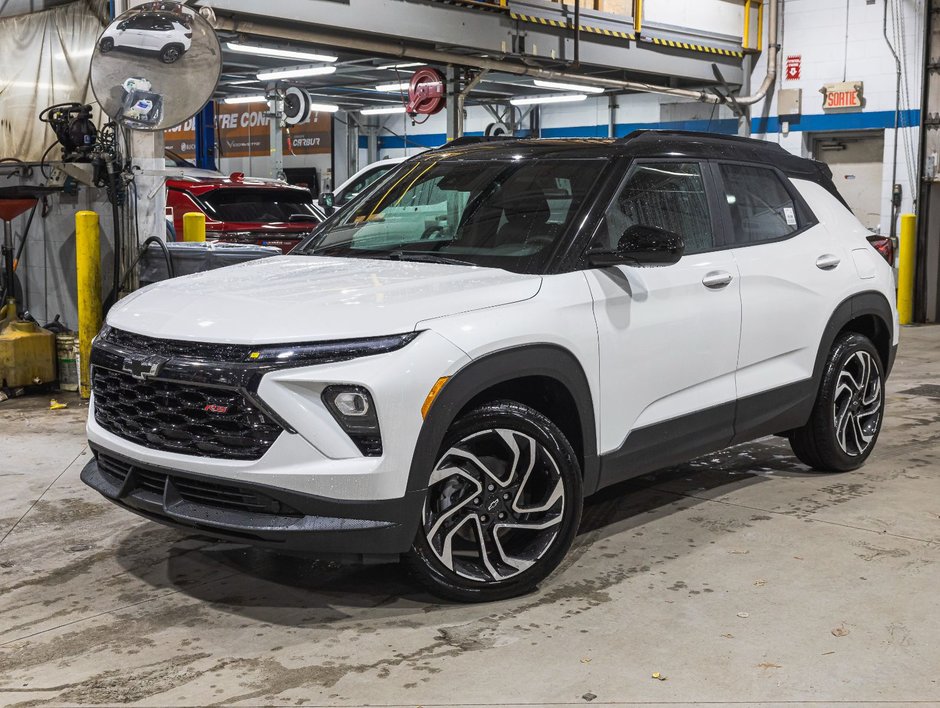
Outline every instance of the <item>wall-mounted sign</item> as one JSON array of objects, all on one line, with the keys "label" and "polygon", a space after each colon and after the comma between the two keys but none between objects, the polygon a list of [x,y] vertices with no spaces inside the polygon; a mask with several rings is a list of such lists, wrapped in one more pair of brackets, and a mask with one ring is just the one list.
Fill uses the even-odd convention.
[{"label": "wall-mounted sign", "polygon": [[[263,104],[244,106],[218,104],[216,116],[218,143],[217,157],[239,158],[246,157],[264,157],[271,154],[270,134],[270,118],[267,114],[267,107]],[[289,127],[283,134],[283,152],[285,156],[298,156],[329,153],[332,148],[332,116],[327,113],[313,113],[307,121]],[[186,159],[195,159],[195,119],[191,119],[165,132],[165,146]]]},{"label": "wall-mounted sign", "polygon": [[785,79],[790,81],[797,80],[801,78],[802,55],[788,55],[786,58]]},{"label": "wall-mounted sign", "polygon": [[823,109],[827,112],[844,112],[859,111],[864,108],[864,85],[862,81],[849,81],[826,84],[819,90],[823,95]]}]

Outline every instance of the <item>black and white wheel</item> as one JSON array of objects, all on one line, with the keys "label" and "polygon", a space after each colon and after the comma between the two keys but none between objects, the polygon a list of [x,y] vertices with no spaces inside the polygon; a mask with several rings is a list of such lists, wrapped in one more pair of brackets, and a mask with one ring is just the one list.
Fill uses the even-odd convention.
[{"label": "black and white wheel", "polygon": [[101,53],[108,53],[114,49],[114,43],[113,39],[109,38],[105,38],[101,40],[99,46]]},{"label": "black and white wheel", "polygon": [[183,53],[182,48],[178,45],[172,44],[174,45],[169,45],[163,48],[160,54],[161,61],[166,64],[172,64],[179,60]]},{"label": "black and white wheel", "polygon": [[826,364],[820,389],[810,421],[804,427],[791,432],[790,437],[791,446],[799,459],[814,469],[822,471],[848,471],[860,467],[871,453],[881,429],[885,404],[883,366],[877,350],[867,337],[856,333],[849,333],[839,338],[833,347]]},{"label": "black and white wheel", "polygon": [[558,566],[573,542],[580,519],[582,503],[581,470],[571,445],[553,422],[530,407],[503,400],[478,408],[456,422],[446,437],[440,456],[430,475],[428,491],[409,564],[415,575],[434,593],[444,598],[461,601],[489,601],[515,596],[531,590]]}]

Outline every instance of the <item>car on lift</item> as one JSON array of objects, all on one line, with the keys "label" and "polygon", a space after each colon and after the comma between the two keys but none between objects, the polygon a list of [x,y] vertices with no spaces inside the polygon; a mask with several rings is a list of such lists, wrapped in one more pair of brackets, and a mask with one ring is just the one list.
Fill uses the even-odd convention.
[{"label": "car on lift", "polygon": [[142,12],[134,16],[109,26],[100,39],[98,45],[101,52],[106,53],[116,49],[137,50],[156,53],[164,64],[174,64],[191,48],[193,36],[190,18],[181,14],[165,12]]},{"label": "car on lift", "polygon": [[251,179],[238,172],[228,176],[199,176],[184,169],[183,176],[166,179],[168,219],[178,239],[183,239],[183,215],[193,212],[200,212],[206,215],[206,236],[208,241],[276,246],[286,254],[327,217],[315,202],[309,189],[277,180]]},{"label": "car on lift", "polygon": [[409,160],[361,194],[290,254],[156,284],[116,303],[92,349],[92,397],[87,431],[93,456],[81,479],[117,504],[152,520],[223,539],[294,552],[370,561],[404,557],[415,576],[437,595],[463,601],[495,600],[530,591],[560,565],[578,532],[584,498],[610,485],[768,434],[784,436],[809,471],[842,472],[860,468],[876,445],[884,416],[885,384],[895,357],[899,331],[888,240],[871,234],[844,204],[825,165],[791,155],[775,143],[709,134],[639,131],[621,140],[518,140],[495,145],[454,143]]}]

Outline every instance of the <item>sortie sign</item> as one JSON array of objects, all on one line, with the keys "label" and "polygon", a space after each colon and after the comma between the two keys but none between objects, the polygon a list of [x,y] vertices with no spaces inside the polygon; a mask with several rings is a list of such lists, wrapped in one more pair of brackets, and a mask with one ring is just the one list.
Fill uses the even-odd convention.
[{"label": "sortie sign", "polygon": [[864,106],[863,81],[849,81],[825,84],[820,90],[823,95],[823,109],[827,112],[840,112],[861,111]]}]

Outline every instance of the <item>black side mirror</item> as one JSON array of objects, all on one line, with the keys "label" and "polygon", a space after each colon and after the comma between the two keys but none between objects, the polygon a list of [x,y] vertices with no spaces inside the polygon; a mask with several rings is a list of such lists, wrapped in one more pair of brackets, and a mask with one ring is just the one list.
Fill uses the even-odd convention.
[{"label": "black side mirror", "polygon": [[676,264],[684,256],[685,245],[681,236],[675,232],[648,225],[635,224],[627,229],[619,241],[615,251],[593,251],[588,254],[591,265],[601,267],[616,265],[663,266]]},{"label": "black side mirror", "polygon": [[325,209],[331,210],[334,208],[335,198],[333,192],[321,192],[318,198],[318,204]]}]

